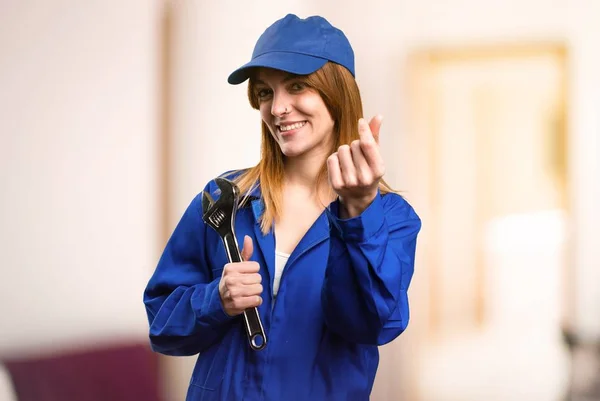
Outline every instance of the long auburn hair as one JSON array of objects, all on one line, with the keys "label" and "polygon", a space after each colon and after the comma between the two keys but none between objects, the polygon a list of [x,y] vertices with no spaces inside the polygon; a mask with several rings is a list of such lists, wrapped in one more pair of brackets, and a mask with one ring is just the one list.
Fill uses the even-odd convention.
[{"label": "long auburn hair", "polygon": [[[363,115],[362,103],[359,88],[352,74],[345,68],[333,62],[327,62],[322,68],[308,75],[302,77],[304,84],[319,93],[334,121],[333,140],[330,154],[335,152],[342,144],[350,144],[354,139],[359,139],[358,128],[358,121]],[[284,156],[264,121],[262,121],[261,159],[257,165],[243,171],[233,179],[240,189],[241,194],[246,195],[259,186],[265,209],[260,222],[263,234],[268,233],[279,216],[282,209],[282,197],[284,177]],[[251,76],[248,85],[248,96],[251,106],[255,109],[259,109],[259,101],[254,91],[255,81]],[[327,178],[327,164],[325,159],[315,182],[315,191]],[[394,191],[385,181],[381,179],[379,187],[381,194]],[[248,200],[244,197],[242,204]]]}]

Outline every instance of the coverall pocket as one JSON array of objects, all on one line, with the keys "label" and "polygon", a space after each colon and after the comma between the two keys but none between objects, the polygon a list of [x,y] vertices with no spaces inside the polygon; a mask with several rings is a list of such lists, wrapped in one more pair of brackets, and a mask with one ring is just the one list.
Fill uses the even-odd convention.
[{"label": "coverall pocket", "polygon": [[225,370],[227,365],[227,347],[225,344],[227,341],[227,337],[222,341],[213,345],[213,346],[201,353],[198,359],[197,364],[194,370],[192,384],[206,390],[214,391],[219,387],[223,379]]}]

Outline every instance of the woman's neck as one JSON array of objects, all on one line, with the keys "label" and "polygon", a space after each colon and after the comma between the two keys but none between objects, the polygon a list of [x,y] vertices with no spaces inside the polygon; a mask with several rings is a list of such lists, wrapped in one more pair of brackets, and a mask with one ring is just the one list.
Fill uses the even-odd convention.
[{"label": "woman's neck", "polygon": [[318,153],[314,153],[310,154],[306,154],[295,157],[286,157],[284,160],[284,173],[286,183],[294,185],[310,187],[314,187],[320,171],[326,159],[327,155]]},{"label": "woman's neck", "polygon": [[319,185],[317,194],[315,190],[320,171],[326,160],[328,154],[313,154],[311,155],[303,155],[299,157],[289,158],[285,159],[284,164],[285,186],[289,188],[294,188],[312,193],[316,199],[320,198],[320,201],[329,203],[335,198],[335,194],[331,189],[326,178]]}]

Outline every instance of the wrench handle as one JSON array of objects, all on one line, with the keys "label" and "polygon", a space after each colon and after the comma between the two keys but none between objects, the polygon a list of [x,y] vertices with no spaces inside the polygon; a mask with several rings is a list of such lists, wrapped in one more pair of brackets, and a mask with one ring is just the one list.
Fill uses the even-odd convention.
[{"label": "wrench handle", "polygon": [[[244,324],[251,348],[254,350],[261,350],[266,346],[267,340],[257,307],[246,309],[243,313]],[[228,233],[223,236],[224,245],[230,262],[233,263],[241,262],[242,259],[236,239],[233,233]]]},{"label": "wrench handle", "polygon": [[235,263],[242,262],[242,259],[236,239],[232,232],[228,232],[223,236],[223,240],[226,252],[230,263]]}]

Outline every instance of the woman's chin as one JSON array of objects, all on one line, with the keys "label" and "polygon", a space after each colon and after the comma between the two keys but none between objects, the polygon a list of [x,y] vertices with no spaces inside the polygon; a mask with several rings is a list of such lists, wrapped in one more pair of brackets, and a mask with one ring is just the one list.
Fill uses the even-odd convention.
[{"label": "woman's chin", "polygon": [[302,151],[299,150],[294,147],[288,146],[282,146],[281,149],[282,152],[285,157],[289,158],[296,157],[302,154]]}]

